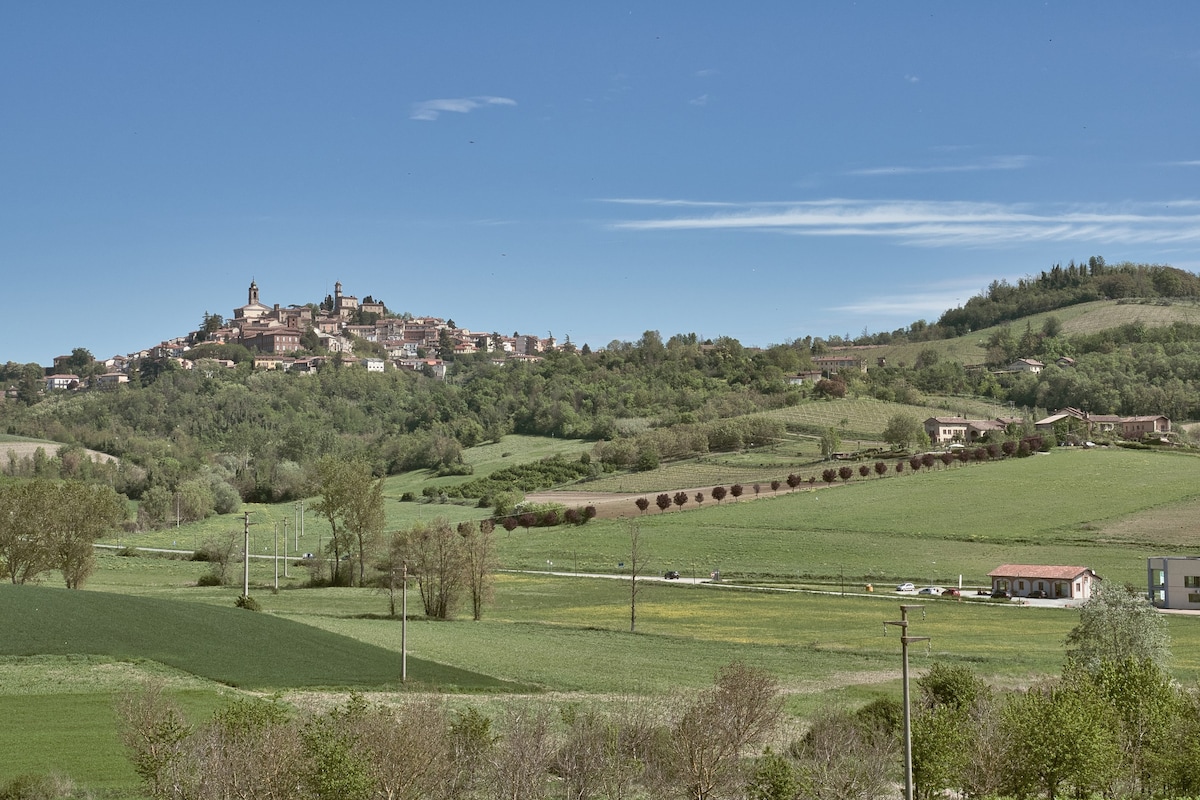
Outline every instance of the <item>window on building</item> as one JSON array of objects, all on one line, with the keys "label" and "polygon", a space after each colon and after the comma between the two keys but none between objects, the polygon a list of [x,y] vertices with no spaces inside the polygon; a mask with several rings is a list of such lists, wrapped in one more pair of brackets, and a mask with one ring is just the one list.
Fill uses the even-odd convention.
[{"label": "window on building", "polygon": [[1188,602],[1192,604],[1200,604],[1200,593],[1188,593]]},{"label": "window on building", "polygon": [[1187,588],[1200,588],[1200,575],[1189,575],[1184,577],[1184,586]]}]

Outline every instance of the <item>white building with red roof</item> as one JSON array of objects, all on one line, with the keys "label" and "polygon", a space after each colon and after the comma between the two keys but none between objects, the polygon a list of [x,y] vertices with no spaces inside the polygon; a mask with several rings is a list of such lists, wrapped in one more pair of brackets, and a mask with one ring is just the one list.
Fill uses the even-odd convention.
[{"label": "white building with red roof", "polygon": [[1048,598],[1085,600],[1090,597],[1094,584],[1099,579],[1095,572],[1088,567],[1015,564],[1005,564],[988,573],[992,586],[993,593],[1005,592],[1014,597],[1044,596]]}]

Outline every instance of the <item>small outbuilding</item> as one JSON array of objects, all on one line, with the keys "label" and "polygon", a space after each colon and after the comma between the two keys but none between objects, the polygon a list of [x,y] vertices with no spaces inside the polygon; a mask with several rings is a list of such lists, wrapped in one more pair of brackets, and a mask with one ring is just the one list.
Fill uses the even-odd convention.
[{"label": "small outbuilding", "polygon": [[1092,589],[1099,576],[1088,567],[1073,566],[1031,565],[1005,564],[989,573],[993,592],[1005,592],[1014,597],[1028,597],[1036,593],[1047,598],[1087,600],[1091,595]]}]

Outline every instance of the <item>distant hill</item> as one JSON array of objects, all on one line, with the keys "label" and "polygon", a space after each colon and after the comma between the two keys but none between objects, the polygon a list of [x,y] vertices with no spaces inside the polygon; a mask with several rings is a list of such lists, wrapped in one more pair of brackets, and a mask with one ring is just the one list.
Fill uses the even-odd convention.
[{"label": "distant hill", "polygon": [[[233,686],[258,689],[397,686],[400,667],[398,653],[272,615],[191,602],[25,585],[0,585],[0,614],[10,622],[0,640],[0,655],[11,656],[87,654],[156,661],[195,675]],[[524,688],[485,676],[409,657],[408,677],[421,684],[457,689],[503,691]]]},{"label": "distant hill", "polygon": [[[922,349],[934,349],[944,358],[964,364],[980,364],[985,360],[988,341],[997,329],[1007,325],[1017,336],[1029,326],[1036,331],[1041,330],[1047,319],[1053,316],[1062,324],[1062,335],[1092,334],[1130,324],[1141,324],[1148,328],[1165,327],[1177,323],[1200,325],[1200,300],[1168,300],[1099,300],[1047,311],[995,325],[952,338],[926,341],[861,346],[852,348],[872,366],[881,358],[894,365],[913,365]],[[837,352],[843,352],[847,348],[836,348]]]}]

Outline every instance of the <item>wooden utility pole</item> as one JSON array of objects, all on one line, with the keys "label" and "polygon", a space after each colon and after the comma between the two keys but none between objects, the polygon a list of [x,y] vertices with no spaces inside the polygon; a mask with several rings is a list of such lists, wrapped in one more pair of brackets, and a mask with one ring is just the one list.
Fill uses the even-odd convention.
[{"label": "wooden utility pole", "polygon": [[901,604],[901,621],[885,621],[884,625],[895,625],[901,628],[902,660],[903,734],[904,746],[905,788],[905,800],[913,800],[913,781],[912,750],[908,645],[913,642],[928,641],[930,637],[911,637],[907,635],[908,622],[907,615],[910,610],[924,609],[924,605],[911,605]]},{"label": "wooden utility pole", "polygon": [[407,619],[407,563],[405,560],[402,564],[402,600],[401,604],[402,608],[401,646],[402,652],[401,677],[403,684],[407,679],[407,654],[406,641]]},{"label": "wooden utility pole", "polygon": [[243,596],[249,598],[249,593],[248,591],[249,581],[249,513],[247,510],[244,514],[244,587]]}]

